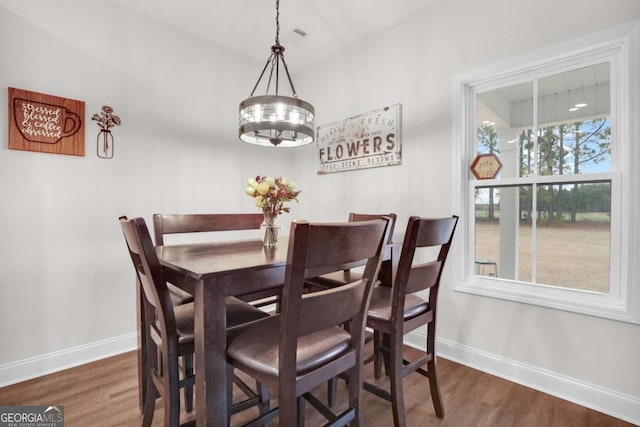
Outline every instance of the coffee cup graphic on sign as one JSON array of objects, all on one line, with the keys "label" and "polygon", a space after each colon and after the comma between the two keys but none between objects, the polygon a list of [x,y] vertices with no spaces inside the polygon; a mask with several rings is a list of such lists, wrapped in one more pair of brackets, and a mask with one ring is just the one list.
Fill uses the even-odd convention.
[{"label": "coffee cup graphic on sign", "polygon": [[22,136],[28,141],[41,143],[54,144],[58,142],[65,137],[71,136],[78,132],[81,126],[82,122],[79,116],[65,107],[18,98],[14,98],[14,115],[16,127]]}]

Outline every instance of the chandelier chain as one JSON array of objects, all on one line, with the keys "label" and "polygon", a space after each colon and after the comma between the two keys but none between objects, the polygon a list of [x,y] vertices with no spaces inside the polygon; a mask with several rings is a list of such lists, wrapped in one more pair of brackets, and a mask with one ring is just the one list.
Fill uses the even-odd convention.
[{"label": "chandelier chain", "polygon": [[279,45],[280,24],[279,21],[279,0],[276,0],[276,33],[275,44],[278,45]]}]

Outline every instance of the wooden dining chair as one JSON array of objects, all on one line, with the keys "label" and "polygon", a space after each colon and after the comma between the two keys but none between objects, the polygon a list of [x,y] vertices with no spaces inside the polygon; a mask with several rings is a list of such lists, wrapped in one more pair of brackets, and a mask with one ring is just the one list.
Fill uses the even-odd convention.
[{"label": "wooden dining chair", "polygon": [[175,234],[230,231],[245,230],[258,230],[263,220],[263,215],[260,213],[232,213],[230,214],[154,214],[153,217],[155,242],[159,246],[165,244],[164,239],[164,235]]},{"label": "wooden dining chair", "polygon": [[[264,218],[262,213],[227,213],[223,214],[153,214],[154,234],[156,245],[165,245],[165,236],[176,234],[210,233],[249,230],[259,230]],[[249,302],[256,307],[260,307],[277,303],[280,293],[280,289],[272,289],[238,297],[243,300]]]},{"label": "wooden dining chair", "polygon": [[[157,365],[148,365],[156,362],[156,358],[147,359],[147,346],[150,341],[146,319],[146,311],[153,312],[155,317],[155,307],[147,307],[148,301],[144,294],[137,270],[136,273],[136,296],[137,318],[138,354],[137,353],[138,365],[138,371],[139,405],[143,414],[146,400],[146,388],[148,377],[148,373]],[[184,304],[192,303],[193,300],[192,295],[168,283],[167,284],[171,301],[174,307]],[[192,388],[185,388],[185,406],[189,413],[192,409],[193,393]],[[193,362],[189,363],[192,358],[187,357],[187,363],[183,364],[186,368],[193,368]],[[119,216],[119,221],[128,220],[127,216]]]},{"label": "wooden dining chair", "polygon": [[[308,289],[317,291],[343,285],[351,281],[357,280],[362,277],[362,274],[352,269],[360,266],[356,263],[343,270],[330,273],[307,279],[306,286]],[[385,218],[389,218],[389,231],[387,243],[391,243],[397,217],[395,213],[383,214],[367,214],[350,212],[348,218],[348,222],[362,221]],[[327,384],[327,400],[328,404],[332,409],[335,405],[337,396],[337,378],[333,378]],[[391,265],[391,260],[383,260],[381,266],[380,275],[392,276],[386,273],[392,270]],[[379,278],[376,278],[374,285],[380,284]],[[367,341],[371,339],[370,335],[367,335]]]},{"label": "wooden dining chair", "polygon": [[[343,270],[334,272],[307,279],[306,284],[312,290],[320,290],[340,286],[351,281],[357,280],[363,275],[351,269],[358,266],[356,263]],[[392,241],[393,234],[396,221],[396,213],[382,214],[366,214],[350,212],[348,218],[348,222],[362,221],[385,218],[389,218],[389,231],[388,244]],[[391,261],[383,261],[387,262]]]},{"label": "wooden dining chair", "polygon": [[[284,285],[280,314],[253,323],[229,335],[227,352],[229,363],[265,384],[277,389],[279,406],[249,425],[259,425],[279,416],[279,426],[304,425],[304,400],[312,404],[334,426],[359,425],[359,400],[362,383],[361,371],[364,323],[373,281],[380,267],[381,257],[388,231],[388,220],[380,220],[335,224],[311,223],[295,220],[291,225]],[[310,390],[341,373],[346,373],[349,379],[349,407],[337,415],[311,394]],[[305,279],[338,270],[356,261],[364,262],[366,266],[360,279],[341,286],[319,292],[303,293]]]},{"label": "wooden dining chair", "polygon": [[[192,402],[194,379],[193,365],[194,345],[194,308],[193,303],[178,305],[173,304],[167,284],[145,221],[141,218],[128,219],[121,216],[120,222],[127,246],[144,299],[145,320],[144,329],[148,340],[145,348],[147,365],[145,393],[146,399],[143,409],[143,426],[151,425],[158,393],[164,401],[165,426],[179,426],[180,406],[179,389],[185,387],[185,408],[189,413],[192,409]],[[254,307],[241,301],[229,301],[227,323],[230,328],[263,318],[269,315]],[[183,358],[184,370],[183,378],[180,379],[179,358]],[[250,397],[252,402],[259,403],[261,399],[257,394]]]},{"label": "wooden dining chair", "polygon": [[[433,405],[437,416],[444,417],[444,410],[437,380],[435,344],[438,293],[441,276],[450,247],[458,220],[457,215],[448,218],[430,219],[413,216],[409,218],[400,257],[397,275],[392,287],[380,286],[373,289],[366,325],[374,330],[374,377],[380,379],[382,356],[385,352],[385,370],[390,379],[390,392],[370,383],[364,383],[364,389],[391,402],[395,427],[406,426],[402,380],[414,370],[428,378]],[[410,362],[403,359],[403,338],[405,334],[427,324],[426,353],[416,360]],[[437,257],[431,261],[413,265],[416,248],[439,248]],[[417,294],[422,291],[428,291],[429,295],[427,301]],[[427,370],[421,368],[426,364]]]}]

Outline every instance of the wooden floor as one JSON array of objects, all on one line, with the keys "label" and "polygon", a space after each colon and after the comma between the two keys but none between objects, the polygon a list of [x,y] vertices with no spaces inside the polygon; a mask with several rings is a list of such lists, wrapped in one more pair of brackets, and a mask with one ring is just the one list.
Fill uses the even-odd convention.
[{"label": "wooden floor", "polygon": [[[435,416],[432,404],[427,379],[417,374],[412,374],[405,379],[405,400],[408,427],[437,426],[563,426],[586,426],[619,427],[632,425],[594,411],[441,358],[438,363],[440,385],[445,407],[445,417],[440,419]],[[66,427],[140,426],[141,420],[138,404],[136,372],[137,368],[135,351],[0,389],[0,405],[63,405]],[[390,404],[367,392],[362,392],[362,427],[387,427],[393,425]],[[323,425],[321,417],[307,404],[307,426]],[[153,426],[163,426],[162,403],[158,400]],[[233,425],[237,425],[253,416],[250,410],[232,417]],[[340,382],[339,391],[339,401],[346,400],[344,383]],[[371,369],[368,365],[365,371],[366,378],[372,379]],[[417,350],[407,348],[407,357]],[[318,391],[318,396],[324,396],[324,388]]]}]

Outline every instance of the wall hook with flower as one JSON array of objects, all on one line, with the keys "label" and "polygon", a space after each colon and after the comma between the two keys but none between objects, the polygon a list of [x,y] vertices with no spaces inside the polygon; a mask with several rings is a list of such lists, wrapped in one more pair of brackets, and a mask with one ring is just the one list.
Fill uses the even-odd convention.
[{"label": "wall hook with flower", "polygon": [[97,137],[97,155],[101,158],[112,158],[114,151],[114,140],[110,129],[114,126],[121,125],[121,120],[118,115],[113,114],[113,108],[105,105],[100,113],[92,115],[92,120],[97,122],[98,125],[101,129]]}]

